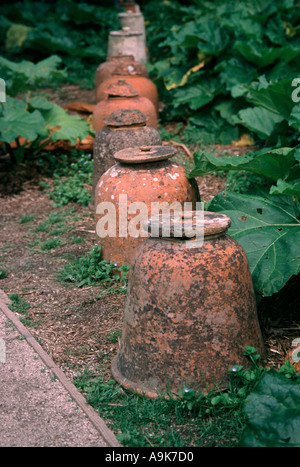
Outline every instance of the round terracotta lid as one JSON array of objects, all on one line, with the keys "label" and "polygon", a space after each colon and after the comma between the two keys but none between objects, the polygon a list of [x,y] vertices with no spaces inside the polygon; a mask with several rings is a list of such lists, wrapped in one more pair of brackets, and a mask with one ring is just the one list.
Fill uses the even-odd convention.
[{"label": "round terracotta lid", "polygon": [[124,79],[120,79],[113,83],[109,85],[106,92],[108,96],[127,97],[133,97],[138,96],[138,91],[129,83],[123,78]]},{"label": "round terracotta lid", "polygon": [[120,52],[116,55],[112,55],[112,54],[107,55],[107,56],[106,60],[109,61],[116,60],[120,60],[120,59],[128,61],[134,61],[134,56],[132,55],[122,54],[124,53]]},{"label": "round terracotta lid", "polygon": [[140,110],[136,109],[137,110],[131,109],[120,109],[111,113],[108,118],[104,120],[105,125],[115,127],[119,127],[137,125],[141,126],[146,125],[146,117]]},{"label": "round terracotta lid", "polygon": [[111,31],[109,34],[112,36],[142,36],[142,32],[137,31],[133,30],[132,31],[130,27],[123,27],[122,30],[115,31]]},{"label": "round terracotta lid", "polygon": [[165,214],[160,213],[158,216],[154,216],[145,221],[144,228],[152,237],[173,238],[192,238],[197,236],[197,234],[206,237],[217,237],[226,233],[231,224],[231,219],[226,215],[219,213],[204,211],[178,211],[177,213],[166,211]]},{"label": "round terracotta lid", "polygon": [[153,162],[161,161],[166,160],[170,158],[176,154],[175,148],[171,146],[139,146],[141,147],[128,148],[121,150],[114,154],[114,158],[119,162],[131,164],[137,164]]}]

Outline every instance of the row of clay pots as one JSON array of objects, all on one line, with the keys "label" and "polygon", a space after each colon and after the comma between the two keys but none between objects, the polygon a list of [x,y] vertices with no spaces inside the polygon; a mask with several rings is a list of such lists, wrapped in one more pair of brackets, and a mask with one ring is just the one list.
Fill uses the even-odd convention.
[{"label": "row of clay pots", "polygon": [[[95,79],[96,105],[94,110],[93,119],[94,128],[96,132],[100,131],[105,125],[105,119],[114,111],[118,109],[136,109],[141,111],[146,117],[147,121],[147,125],[158,128],[158,92],[156,86],[150,79],[145,65],[146,59],[146,36],[143,17],[138,6],[132,2],[126,4],[127,11],[118,15],[123,28],[119,31],[111,31],[109,37],[107,59],[105,63],[100,64],[95,73]],[[142,40],[140,44],[136,43],[135,38],[141,36]]]},{"label": "row of clay pots", "polygon": [[[255,298],[248,261],[242,247],[226,233],[232,221],[225,215],[205,212],[202,219],[198,219],[196,210],[199,194],[196,183],[186,178],[184,169],[172,160],[175,152],[172,146],[163,146],[157,128],[157,102],[147,88],[148,96],[142,96],[146,91],[148,77],[143,66],[131,57],[108,57],[107,66],[101,65],[96,72],[97,93],[99,100],[94,113],[94,122],[97,133],[94,144],[93,208],[96,212],[96,231],[109,223],[105,206],[113,205],[115,222],[111,226],[114,236],[99,236],[98,241],[102,248],[103,258],[119,265],[123,263],[130,264],[130,268],[120,349],[111,366],[113,377],[129,390],[144,394],[148,397],[170,394],[178,395],[184,387],[204,391],[216,384],[223,388],[228,385],[228,369],[234,365],[249,365],[243,353],[247,345],[254,347],[264,356],[263,342],[257,318]],[[193,231],[202,225],[203,241],[199,242],[195,235],[182,234],[177,227],[178,219],[172,218],[170,234],[165,233],[163,216],[147,219],[145,237],[128,235],[128,231],[120,233],[122,213],[126,212],[125,225],[129,227],[137,213],[129,208],[137,202],[142,202],[151,216],[152,203],[165,203],[166,209],[175,202],[191,220]],[[185,212],[185,202],[190,202],[190,212]]]}]

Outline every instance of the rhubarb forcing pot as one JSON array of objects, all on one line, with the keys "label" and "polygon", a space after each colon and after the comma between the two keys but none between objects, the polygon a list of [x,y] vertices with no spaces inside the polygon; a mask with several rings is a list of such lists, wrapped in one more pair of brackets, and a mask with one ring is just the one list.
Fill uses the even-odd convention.
[{"label": "rhubarb forcing pot", "polygon": [[106,61],[100,64],[96,70],[95,75],[95,86],[96,92],[100,85],[107,79],[109,78],[119,69],[123,70],[124,74],[132,73],[147,78],[149,77],[148,72],[146,66],[142,63],[135,60],[133,55],[124,55],[120,54],[115,56],[111,55],[107,56]]},{"label": "rhubarb forcing pot", "polygon": [[112,372],[115,379],[129,390],[154,398],[161,394],[171,393],[178,395],[183,390],[205,391],[217,385],[220,389],[228,387],[229,370],[241,366],[247,368],[250,363],[244,355],[246,346],[254,347],[263,358],[264,354],[263,342],[257,316],[256,305],[251,275],[246,255],[241,246],[226,233],[231,221],[227,216],[216,213],[204,212],[201,221],[195,220],[195,213],[190,213],[192,228],[188,234],[183,230],[174,230],[175,223],[171,226],[169,236],[164,235],[162,227],[164,223],[160,220],[156,229],[152,218],[147,226],[156,232],[156,236],[149,237],[136,249],[131,261],[122,335],[119,352],[112,365]]},{"label": "rhubarb forcing pot", "polygon": [[106,98],[96,104],[93,114],[93,125],[96,133],[102,129],[105,125],[105,120],[109,117],[111,113],[117,110],[122,109],[140,110],[145,116],[147,125],[151,126],[157,129],[158,125],[157,112],[152,102],[147,98],[139,95],[138,91],[124,79],[119,79],[108,86],[106,93]]},{"label": "rhubarb forcing pot", "polygon": [[155,128],[146,125],[146,117],[139,110],[121,109],[112,113],[104,122],[106,126],[101,129],[97,134],[94,141],[93,156],[93,182],[92,199],[89,205],[90,209],[94,210],[94,202],[96,186],[101,176],[112,166],[116,163],[114,156],[115,153],[123,149],[127,148],[143,146],[154,146],[162,144],[160,135]]},{"label": "rhubarb forcing pot", "polygon": [[145,146],[133,148],[127,148],[117,152],[114,156],[116,163],[101,176],[96,187],[95,198],[97,240],[102,249],[103,259],[115,263],[120,266],[124,263],[129,265],[133,253],[137,247],[148,235],[142,227],[143,221],[149,217],[152,212],[162,209],[167,211],[171,209],[183,210],[185,203],[193,210],[199,197],[199,193],[195,181],[187,179],[184,168],[170,159],[176,154],[172,146]]}]

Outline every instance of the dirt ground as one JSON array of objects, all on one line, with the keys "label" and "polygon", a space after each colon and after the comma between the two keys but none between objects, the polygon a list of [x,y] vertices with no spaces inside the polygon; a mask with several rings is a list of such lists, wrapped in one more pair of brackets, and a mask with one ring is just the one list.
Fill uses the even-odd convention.
[{"label": "dirt ground", "polygon": [[[7,294],[18,294],[31,305],[26,314],[26,322],[31,332],[54,361],[71,379],[81,371],[89,370],[93,375],[100,374],[107,378],[111,378],[110,367],[111,360],[117,354],[122,325],[125,295],[116,287],[114,291],[108,290],[111,284],[80,288],[61,284],[57,278],[58,271],[70,260],[70,255],[81,256],[92,248],[96,241],[94,217],[87,208],[77,204],[68,205],[63,208],[55,208],[45,191],[38,186],[39,174],[32,172],[31,177],[26,174],[20,187],[14,181],[13,175],[6,181],[14,187],[11,191],[6,187],[5,194],[0,190],[0,268],[7,270],[7,276],[0,280],[0,288]],[[299,331],[299,323],[295,322],[294,315],[287,316],[285,320],[273,321],[268,318],[260,321],[267,351],[268,363],[276,368],[283,364],[291,347],[291,342]],[[42,251],[39,243],[51,238],[50,232],[35,232],[37,225],[47,220],[52,211],[65,211],[65,225],[73,228],[60,235],[61,245],[53,249]],[[80,92],[76,86],[67,86],[56,93],[50,89],[45,91],[51,93],[54,101],[61,105],[74,101],[93,103],[93,91]],[[202,199],[208,201],[224,188],[225,182],[223,178],[211,175],[197,179]],[[246,149],[234,147],[227,147],[229,153],[238,154]],[[34,216],[30,222],[21,223],[20,219],[25,215]],[[72,206],[74,214],[69,214]]]}]

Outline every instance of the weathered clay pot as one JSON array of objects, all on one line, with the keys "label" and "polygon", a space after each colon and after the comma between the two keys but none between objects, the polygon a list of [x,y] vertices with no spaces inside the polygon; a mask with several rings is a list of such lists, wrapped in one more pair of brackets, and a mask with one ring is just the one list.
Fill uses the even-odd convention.
[{"label": "weathered clay pot", "polygon": [[[103,259],[115,263],[119,266],[124,263],[129,265],[135,248],[149,235],[142,228],[141,223],[148,217],[154,208],[152,203],[158,203],[160,208],[167,210],[173,203],[173,207],[183,209],[185,201],[190,204],[192,210],[199,199],[199,193],[196,185],[186,177],[184,168],[169,159],[175,154],[175,149],[170,146],[150,146],[138,148],[128,148],[117,152],[114,156],[118,163],[113,166],[102,175],[97,185],[95,194],[96,214],[96,230],[98,243],[102,249]],[[105,206],[112,207],[108,212],[112,213],[115,226],[112,221],[108,227],[108,213],[104,210]],[[105,230],[103,234],[103,226],[105,226]]]},{"label": "weathered clay pot", "polygon": [[120,68],[125,71],[125,75],[130,73],[134,73],[144,77],[148,79],[149,75],[146,66],[142,63],[135,60],[133,55],[124,55],[120,54],[115,56],[108,55],[105,62],[101,63],[96,70],[94,79],[95,85],[95,89],[97,90],[101,83],[112,76],[115,71]]},{"label": "weathered clay pot", "polygon": [[132,31],[129,27],[125,27],[119,31],[112,31],[109,33],[107,55],[116,55],[120,54],[125,55],[133,55],[136,60],[145,63],[146,61],[146,53],[143,34],[138,31]]},{"label": "weathered clay pot", "polygon": [[140,8],[138,4],[137,4],[132,0],[125,1],[121,0],[119,1],[122,7],[123,5],[127,12],[128,11],[135,12],[139,12],[140,10]]},{"label": "weathered clay pot", "polygon": [[153,146],[162,144],[161,138],[158,132],[155,128],[146,125],[146,118],[139,110],[121,109],[112,113],[105,122],[105,126],[97,134],[94,141],[93,158],[93,182],[92,199],[89,208],[94,210],[95,189],[100,177],[112,166],[116,163],[114,154],[122,149],[141,146]]},{"label": "weathered clay pot", "polygon": [[186,238],[174,238],[152,237],[147,239],[136,249],[131,262],[120,350],[112,365],[112,372],[115,379],[129,390],[140,393],[152,398],[168,391],[177,394],[185,388],[192,388],[202,392],[216,384],[225,389],[228,383],[229,369],[236,365],[248,366],[249,362],[244,355],[245,346],[253,346],[264,357],[263,341],[257,317],[256,304],[251,275],[244,250],[234,239],[226,234],[231,222],[228,217],[220,214],[204,212],[204,240],[199,242],[196,237]]},{"label": "weathered clay pot", "polygon": [[150,79],[143,76],[135,71],[127,71],[128,67],[121,64],[114,71],[111,77],[107,79],[99,85],[96,91],[96,98],[97,102],[105,99],[109,86],[115,82],[119,79],[125,79],[127,83],[131,85],[138,91],[138,95],[144,97],[148,98],[153,104],[155,108],[158,116],[158,105],[159,103],[157,87]]},{"label": "weathered clay pot", "polygon": [[146,36],[146,34],[144,18],[143,14],[140,12],[127,11],[118,14],[122,29],[125,27],[129,27],[131,31],[137,31],[142,33],[146,55],[147,58]]},{"label": "weathered clay pot", "polygon": [[145,97],[138,95],[138,91],[123,79],[121,79],[111,84],[107,89],[107,97],[96,104],[93,114],[93,123],[96,133],[102,129],[105,125],[105,121],[111,113],[117,110],[122,109],[140,110],[145,115],[147,124],[157,129],[158,127],[157,112],[152,102]]}]

